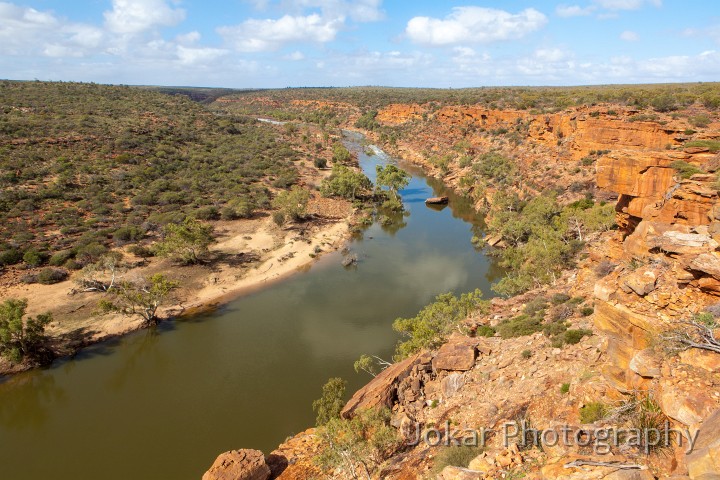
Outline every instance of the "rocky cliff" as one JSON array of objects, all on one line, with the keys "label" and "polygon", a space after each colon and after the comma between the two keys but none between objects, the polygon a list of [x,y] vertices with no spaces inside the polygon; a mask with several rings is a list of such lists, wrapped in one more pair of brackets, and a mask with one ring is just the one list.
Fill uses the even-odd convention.
[{"label": "rocky cliff", "polygon": [[[589,241],[585,257],[575,270],[566,271],[553,285],[508,299],[494,299],[490,313],[467,319],[466,325],[471,333],[529,313],[542,304],[545,321],[561,319],[577,330],[595,332],[560,348],[541,332],[515,338],[454,336],[437,351],[420,353],[384,370],[346,404],[342,415],[349,419],[370,406],[390,408],[391,422],[406,443],[383,463],[372,478],[413,479],[427,478],[454,479],[511,478],[562,479],[720,479],[720,331],[713,330],[720,313],[720,201],[717,182],[720,159],[713,148],[688,142],[720,139],[720,124],[711,122],[695,131],[687,115],[676,116],[615,105],[595,105],[548,113],[428,104],[391,104],[378,110],[375,121],[397,132],[391,139],[386,133],[367,132],[388,149],[475,198],[478,207],[486,206],[495,187],[486,184],[481,192],[468,178],[473,173],[462,157],[496,150],[514,158],[521,180],[508,188],[527,196],[550,186],[560,190],[560,200],[567,202],[592,192],[595,198],[616,201],[618,230],[605,233]],[[324,475],[330,478],[347,478],[341,470],[321,472],[313,458],[323,445],[313,429],[286,442],[267,459],[272,471],[266,478],[297,479]],[[487,442],[460,467],[446,461],[447,446],[413,440],[419,432],[437,431],[440,438],[457,440],[461,444],[479,428],[488,429]],[[674,439],[649,447],[647,440],[632,445],[627,436],[627,429],[666,425]],[[508,436],[502,426],[524,422],[542,437],[535,445],[523,435]],[[602,452],[595,448],[602,429],[626,432],[625,436]],[[572,441],[550,441],[566,428]],[[362,111],[356,108],[348,117],[350,125]]]}]

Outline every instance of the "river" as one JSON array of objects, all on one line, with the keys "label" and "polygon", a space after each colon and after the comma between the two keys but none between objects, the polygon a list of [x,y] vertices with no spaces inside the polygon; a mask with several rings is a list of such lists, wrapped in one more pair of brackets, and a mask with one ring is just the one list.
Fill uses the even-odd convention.
[{"label": "river", "polygon": [[[165,322],[155,331],[143,331],[84,349],[75,358],[58,361],[50,367],[6,378],[0,385],[0,478],[14,480],[49,478],[56,480],[96,479],[111,480],[198,480],[219,453],[236,448],[260,448],[267,453],[289,436],[315,424],[311,404],[329,377],[339,376],[348,380],[348,393],[364,385],[371,377],[353,372],[353,363],[363,352],[390,359],[398,338],[390,326],[397,316],[412,316],[437,295],[449,291],[459,293],[481,288],[487,295],[499,272],[471,243],[471,237],[483,227],[468,201],[445,189],[440,181],[424,177],[421,171],[402,164],[414,176],[402,196],[409,214],[400,225],[385,228],[375,223],[347,246],[360,259],[356,267],[343,268],[341,252],[324,255],[307,270],[261,291],[240,298],[212,313],[193,318]],[[358,154],[362,168],[373,179],[376,164],[393,161],[375,147],[376,155],[367,156],[361,137],[350,133],[345,145]],[[450,205],[439,209],[424,205],[425,197],[449,195]]]}]

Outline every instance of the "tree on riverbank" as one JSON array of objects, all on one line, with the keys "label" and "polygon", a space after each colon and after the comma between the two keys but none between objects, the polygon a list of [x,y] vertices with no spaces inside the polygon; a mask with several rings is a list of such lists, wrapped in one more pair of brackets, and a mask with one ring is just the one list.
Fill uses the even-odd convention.
[{"label": "tree on riverbank", "polygon": [[330,176],[323,180],[321,184],[320,189],[322,195],[328,197],[336,196],[351,200],[357,199],[359,193],[369,191],[372,187],[372,183],[364,173],[356,171],[341,165],[334,165]]},{"label": "tree on riverbank", "polygon": [[53,318],[50,313],[41,314],[36,317],[24,318],[27,306],[27,299],[7,299],[0,306],[0,353],[14,363],[18,363],[26,359],[36,360],[43,353],[46,340],[44,333],[45,328]]},{"label": "tree on riverbank", "polygon": [[127,281],[119,282],[110,292],[113,297],[112,301],[105,300],[101,302],[100,309],[106,311],[117,311],[131,315],[136,314],[142,317],[146,325],[154,325],[158,323],[157,311],[171,291],[179,286],[178,282],[170,280],[161,274],[156,274],[148,278],[135,281]]},{"label": "tree on riverbank", "polygon": [[307,214],[307,207],[310,197],[310,193],[306,190],[298,186],[293,186],[291,190],[281,192],[272,202],[272,206],[278,209],[273,218],[278,225],[282,225],[288,218],[294,221],[302,220]]},{"label": "tree on riverbank", "polygon": [[395,199],[399,199],[399,194],[397,193],[409,184],[411,178],[410,174],[394,165],[390,164],[385,166],[379,165],[376,166],[376,171],[377,175],[376,182],[378,188],[386,187],[390,195]]},{"label": "tree on riverbank", "polygon": [[198,263],[205,254],[207,254],[209,245],[214,241],[212,233],[214,227],[189,217],[181,224],[167,224],[164,230],[164,238],[154,246],[154,251],[156,255],[163,257],[168,257],[187,265]]}]

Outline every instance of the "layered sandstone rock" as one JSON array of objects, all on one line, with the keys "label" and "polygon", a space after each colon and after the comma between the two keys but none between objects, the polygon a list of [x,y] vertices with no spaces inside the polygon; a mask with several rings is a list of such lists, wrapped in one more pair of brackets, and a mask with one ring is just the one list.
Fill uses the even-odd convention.
[{"label": "layered sandstone rock", "polygon": [[263,453],[257,450],[234,450],[220,454],[207,472],[203,475],[202,480],[266,480],[270,478],[271,471],[265,460]]}]

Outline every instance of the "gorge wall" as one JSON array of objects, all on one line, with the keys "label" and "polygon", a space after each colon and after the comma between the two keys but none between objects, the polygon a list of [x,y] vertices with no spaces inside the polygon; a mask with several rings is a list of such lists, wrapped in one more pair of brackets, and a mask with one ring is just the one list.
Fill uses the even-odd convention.
[{"label": "gorge wall", "polygon": [[[521,473],[528,479],[720,479],[720,354],[700,347],[671,353],[663,343],[663,337],[679,332],[708,308],[720,317],[720,201],[717,184],[720,159],[711,142],[720,139],[720,123],[714,121],[701,128],[690,124],[688,117],[702,108],[696,105],[683,115],[643,111],[620,105],[596,105],[546,113],[464,106],[392,104],[378,110],[375,121],[398,132],[391,138],[376,131],[365,132],[391,153],[417,164],[458,190],[473,197],[479,209],[491,202],[495,187],[486,184],[481,192],[469,179],[473,170],[462,157],[496,150],[514,159],[521,181],[508,188],[525,195],[551,187],[558,191],[561,203],[579,199],[590,189],[595,199],[616,202],[618,229],[589,240],[586,258],[550,286],[508,299],[494,299],[490,314],[467,320],[470,326],[495,325],[524,311],[536,298],[564,292],[592,303],[594,311],[587,319],[571,318],[573,325],[592,327],[597,335],[564,349],[552,348],[541,333],[507,340],[455,336],[437,351],[414,356],[385,370],[350,400],[342,414],[349,417],[364,407],[382,405],[392,409],[393,423],[401,433],[415,424],[439,425],[448,419],[457,424],[498,426],[507,419],[532,417],[536,428],[551,429],[567,423],[582,431],[578,418],[582,408],[600,401],[618,404],[648,393],[675,427],[698,441],[691,452],[677,443],[662,455],[637,457],[624,450],[599,456],[575,446],[556,446],[527,451],[493,441],[465,468],[446,467],[441,473],[430,470],[439,451],[419,444],[393,456],[375,478],[413,479],[418,478],[464,479],[499,478]],[[272,478],[299,479],[321,474],[312,460],[320,442],[312,429],[286,442],[270,457],[287,462]],[[300,108],[341,108],[348,116],[348,127],[361,115],[361,109],[350,104],[296,103]],[[642,464],[640,470],[625,470],[611,465]]]}]

